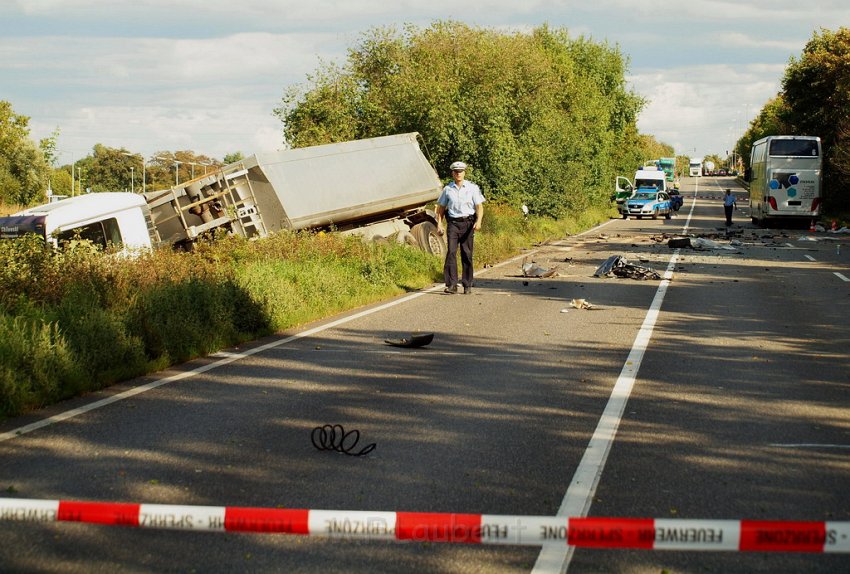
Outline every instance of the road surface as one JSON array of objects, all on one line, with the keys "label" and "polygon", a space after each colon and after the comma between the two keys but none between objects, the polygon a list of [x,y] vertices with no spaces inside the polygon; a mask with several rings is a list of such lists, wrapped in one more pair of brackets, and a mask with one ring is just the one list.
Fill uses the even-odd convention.
[{"label": "road surface", "polygon": [[[728,237],[723,226],[722,191],[732,186],[745,209],[746,195],[730,178],[683,178],[684,208],[671,220],[613,220],[585,234],[558,241],[477,273],[474,295],[444,295],[441,286],[222,353],[1,424],[0,429],[0,498],[184,505],[529,516],[575,516],[673,519],[850,521],[850,320],[850,241],[800,229],[759,230],[742,208]],[[464,544],[132,528],[85,524],[0,521],[0,570],[24,572],[803,572],[850,571],[850,555],[627,550]],[[315,450],[310,431],[325,423],[360,430],[361,444],[375,443],[374,452],[360,458]],[[623,255],[670,277],[664,281],[593,277],[595,269],[611,255]],[[673,250],[666,239],[685,230],[727,244],[736,239],[734,250]],[[434,332],[434,342],[420,349],[392,347],[383,341]],[[546,279],[521,277],[523,261],[557,271]],[[593,308],[572,308],[573,299],[585,299]]]}]

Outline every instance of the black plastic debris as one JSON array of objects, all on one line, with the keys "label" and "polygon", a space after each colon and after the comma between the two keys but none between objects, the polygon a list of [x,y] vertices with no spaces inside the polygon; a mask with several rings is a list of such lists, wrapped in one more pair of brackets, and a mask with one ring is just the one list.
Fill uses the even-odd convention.
[{"label": "black plastic debris", "polygon": [[385,343],[393,346],[402,347],[422,347],[431,343],[434,337],[434,333],[428,333],[426,334],[416,334],[399,339],[386,339]]},{"label": "black plastic debris", "polygon": [[660,280],[661,276],[653,269],[649,267],[631,263],[624,257],[620,255],[613,255],[600,265],[594,274],[597,277],[614,277],[627,278],[639,280]]}]

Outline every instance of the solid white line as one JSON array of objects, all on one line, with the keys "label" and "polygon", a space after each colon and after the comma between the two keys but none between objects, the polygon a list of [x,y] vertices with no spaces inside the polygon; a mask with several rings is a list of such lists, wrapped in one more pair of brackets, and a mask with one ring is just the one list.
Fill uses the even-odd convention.
[{"label": "solid white line", "polygon": [[[587,515],[618,429],[627,402],[634,386],[643,357],[650,341],[668,287],[679,258],[680,249],[676,249],[671,257],[663,277],[645,317],[599,421],[559,508],[557,517],[583,517]],[[567,572],[574,550],[573,546],[543,547],[538,557],[531,574],[546,574]],[[686,233],[691,221],[696,202],[693,203],[681,233]]]},{"label": "solid white line", "polygon": [[804,255],[804,257],[808,259],[810,261],[815,262],[816,260],[815,258],[809,255]]},{"label": "solid white line", "polygon": [[834,272],[835,275],[840,279],[845,282],[850,282],[850,278],[849,278],[842,274],[838,272]]}]

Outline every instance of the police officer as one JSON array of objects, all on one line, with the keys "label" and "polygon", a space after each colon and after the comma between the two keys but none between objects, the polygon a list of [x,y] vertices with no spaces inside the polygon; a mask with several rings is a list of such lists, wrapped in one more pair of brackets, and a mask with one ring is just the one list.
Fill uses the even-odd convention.
[{"label": "police officer", "polygon": [[724,209],[726,221],[726,226],[728,227],[732,225],[732,217],[733,209],[737,210],[736,197],[732,194],[731,189],[726,189],[726,193],[724,197]]},{"label": "police officer", "polygon": [[456,161],[450,165],[453,181],[444,187],[438,201],[436,208],[438,234],[443,235],[443,219],[447,219],[446,232],[448,250],[444,266],[445,293],[452,294],[457,293],[458,274],[456,257],[458,246],[461,251],[462,273],[461,282],[464,288],[464,294],[471,294],[473,284],[473,255],[474,233],[481,229],[483,217],[483,204],[485,200],[478,185],[464,180],[467,166],[464,162]]}]

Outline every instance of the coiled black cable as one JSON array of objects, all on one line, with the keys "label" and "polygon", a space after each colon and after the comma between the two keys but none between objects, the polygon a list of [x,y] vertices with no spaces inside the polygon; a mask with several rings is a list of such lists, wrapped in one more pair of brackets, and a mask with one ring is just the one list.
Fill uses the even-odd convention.
[{"label": "coiled black cable", "polygon": [[346,432],[340,424],[332,425],[327,424],[314,428],[311,434],[311,440],[315,448],[319,450],[331,450],[352,456],[363,456],[373,451],[376,447],[376,443],[372,443],[364,447],[358,452],[354,451],[360,437],[360,430],[353,430]]}]

